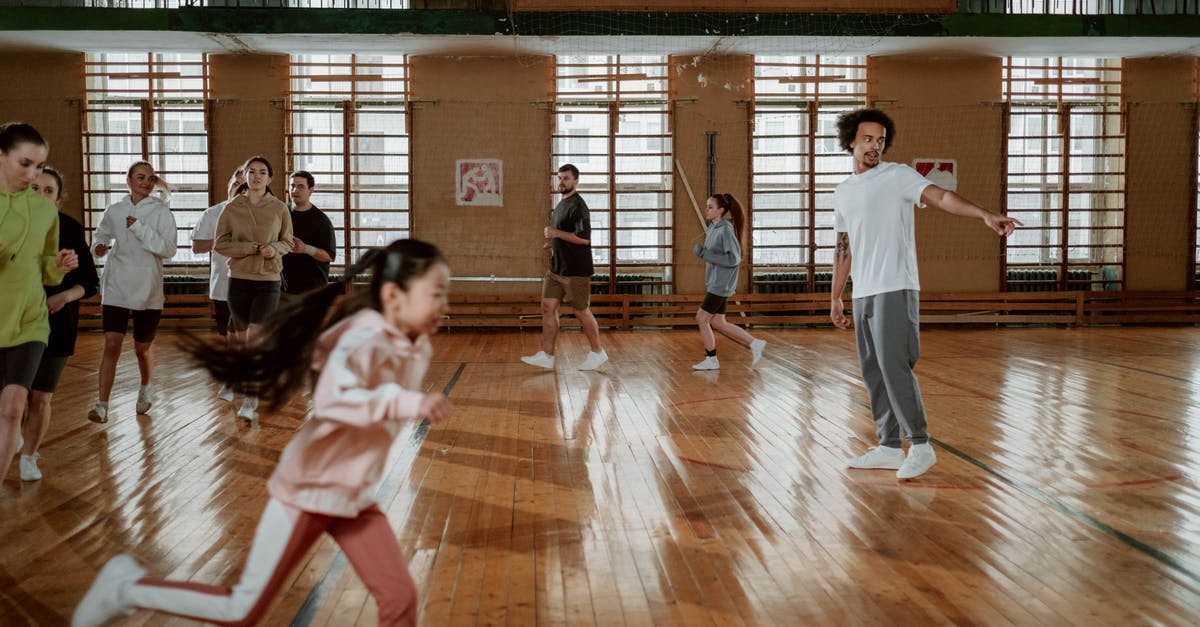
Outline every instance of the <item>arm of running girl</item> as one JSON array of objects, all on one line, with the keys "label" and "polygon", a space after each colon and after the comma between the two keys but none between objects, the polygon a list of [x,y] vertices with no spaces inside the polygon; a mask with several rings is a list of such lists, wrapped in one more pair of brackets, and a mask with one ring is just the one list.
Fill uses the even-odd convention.
[{"label": "arm of running girl", "polygon": [[1019,220],[1013,218],[990,212],[978,206],[952,191],[947,190],[936,185],[929,185],[923,190],[921,200],[923,204],[932,206],[951,214],[965,217],[981,219],[988,227],[1002,237],[1010,235],[1017,226],[1024,226]]},{"label": "arm of running girl", "polygon": [[721,231],[713,246],[701,247],[699,255],[705,262],[728,268],[737,268],[741,261],[740,251],[734,235],[731,231]]},{"label": "arm of running girl", "polygon": [[[266,258],[281,257],[291,252],[294,236],[290,214],[284,207],[281,217],[281,228],[278,236],[278,240],[265,245],[260,250],[260,254]],[[270,252],[264,252],[268,248]]]},{"label": "arm of running girl", "polygon": [[42,274],[42,284],[51,286],[59,285],[68,271],[74,268],[77,264],[74,251],[69,249],[58,250],[59,225],[57,212],[44,238],[41,258]]},{"label": "arm of running girl", "polygon": [[111,226],[110,211],[106,210],[102,215],[100,222],[93,234],[91,250],[97,258],[101,258],[105,256],[110,248],[109,243],[115,238]]},{"label": "arm of running girl", "polygon": [[443,415],[441,407],[425,407],[427,394],[406,388],[395,380],[379,381],[380,368],[392,355],[392,349],[386,345],[387,340],[366,337],[359,338],[357,347],[337,346],[325,364],[313,395],[314,415],[324,419],[361,426],[386,420],[412,420],[424,418],[422,410],[433,410],[437,416]]},{"label": "arm of running girl", "polygon": [[141,243],[143,248],[155,256],[164,259],[169,259],[175,256],[177,246],[176,241],[176,225],[173,214],[168,211],[164,211],[143,220],[134,220],[128,227],[130,231]]},{"label": "arm of running girl", "polygon": [[834,325],[841,329],[848,329],[851,325],[850,319],[845,316],[842,295],[844,291],[849,277],[852,257],[849,239],[847,232],[838,232],[833,267],[833,282],[831,290],[830,316]]}]

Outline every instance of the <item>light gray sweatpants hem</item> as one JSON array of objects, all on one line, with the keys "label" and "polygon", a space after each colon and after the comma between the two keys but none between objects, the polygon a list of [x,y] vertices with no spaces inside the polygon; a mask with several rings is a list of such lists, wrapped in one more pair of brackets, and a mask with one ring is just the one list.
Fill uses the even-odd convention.
[{"label": "light gray sweatpants hem", "polygon": [[880,446],[901,447],[901,433],[914,445],[928,442],[925,412],[917,380],[913,369],[919,357],[919,292],[915,290],[900,290],[853,299],[853,316],[861,372],[868,391]]}]

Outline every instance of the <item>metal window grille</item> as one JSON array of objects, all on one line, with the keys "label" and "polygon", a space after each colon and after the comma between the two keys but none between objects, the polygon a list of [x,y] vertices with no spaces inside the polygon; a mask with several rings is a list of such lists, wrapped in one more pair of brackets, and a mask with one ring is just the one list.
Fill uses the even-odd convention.
[{"label": "metal window grille", "polygon": [[838,144],[835,119],[841,112],[864,106],[866,91],[866,58],[813,56],[756,57],[752,142],[752,187],[749,205],[750,214],[752,281],[754,291],[829,291],[836,234],[832,198],[835,187],[851,173],[851,161]]},{"label": "metal window grille", "polygon": [[[590,208],[593,252],[598,274],[596,289],[613,293],[661,293],[671,291],[673,278],[672,188],[673,180],[672,120],[668,89],[668,69],[666,56],[559,56],[556,61],[552,173],[562,164],[573,163],[581,172],[578,190]],[[558,195],[551,195],[553,205]]]},{"label": "metal window grille", "polygon": [[410,207],[411,178],[408,62],[405,56],[327,55],[305,55],[292,57],[286,121],[287,152],[286,163],[288,171],[305,170],[313,174],[317,184],[311,202],[329,215],[335,229],[338,246],[336,265],[343,267],[357,259],[365,249],[383,245],[412,234]]}]

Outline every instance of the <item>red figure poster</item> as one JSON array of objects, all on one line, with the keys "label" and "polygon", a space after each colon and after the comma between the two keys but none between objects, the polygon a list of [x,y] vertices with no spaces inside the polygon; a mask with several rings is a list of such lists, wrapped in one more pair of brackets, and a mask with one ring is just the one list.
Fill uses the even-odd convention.
[{"label": "red figure poster", "polygon": [[464,159],[456,161],[456,204],[460,206],[503,206],[503,190],[502,161],[498,159]]},{"label": "red figure poster", "polygon": [[957,161],[953,159],[919,158],[913,160],[913,168],[920,174],[938,186],[951,191],[955,191],[957,187]]}]

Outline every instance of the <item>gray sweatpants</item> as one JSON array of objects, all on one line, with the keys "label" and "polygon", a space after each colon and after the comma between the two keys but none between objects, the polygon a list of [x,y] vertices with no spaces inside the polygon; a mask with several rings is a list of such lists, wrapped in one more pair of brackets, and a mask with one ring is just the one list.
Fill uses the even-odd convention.
[{"label": "gray sweatpants", "polygon": [[901,428],[911,444],[928,443],[925,412],[913,368],[919,357],[919,292],[912,290],[900,290],[853,299],[853,316],[861,371],[867,388],[880,446],[901,447]]}]

